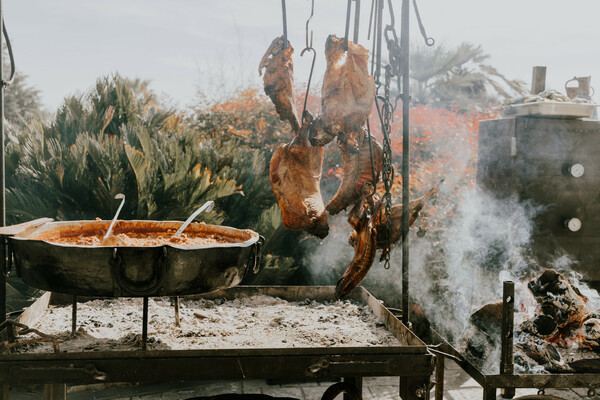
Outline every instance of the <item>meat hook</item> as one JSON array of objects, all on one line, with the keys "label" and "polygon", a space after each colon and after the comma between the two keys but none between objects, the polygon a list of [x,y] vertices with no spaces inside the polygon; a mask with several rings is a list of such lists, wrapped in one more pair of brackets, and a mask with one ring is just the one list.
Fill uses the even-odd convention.
[{"label": "meat hook", "polygon": [[286,49],[288,44],[287,35],[287,27],[286,6],[286,0],[281,0],[282,8],[283,29],[283,47],[284,51]]},{"label": "meat hook", "polygon": [[310,43],[309,40],[309,24],[314,14],[314,0],[311,0],[311,13],[306,23],[306,46],[301,52],[300,56],[304,55],[306,51],[310,51],[313,53],[313,57],[306,91],[301,119],[301,123],[304,124],[305,118],[305,114],[310,88],[316,57],[316,50],[312,47],[313,41],[313,32],[311,29],[310,36]]}]

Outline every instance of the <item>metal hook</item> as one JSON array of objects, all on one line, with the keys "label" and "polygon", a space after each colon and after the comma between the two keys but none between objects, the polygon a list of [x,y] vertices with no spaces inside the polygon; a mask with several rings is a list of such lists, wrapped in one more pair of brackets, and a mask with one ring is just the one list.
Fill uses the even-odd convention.
[{"label": "metal hook", "polygon": [[302,114],[301,119],[301,123],[304,124],[305,118],[305,114],[310,88],[316,57],[316,50],[312,47],[313,37],[313,32],[311,29],[310,40],[309,44],[309,37],[308,33],[309,29],[309,24],[314,14],[314,0],[311,0],[311,13],[306,23],[306,46],[300,54],[301,58],[305,53],[307,51],[312,51],[313,57],[305,96]]},{"label": "metal hook", "polygon": [[306,45],[305,50],[311,48],[312,48],[313,40],[313,32],[311,29],[310,36],[310,44],[309,41],[309,24],[311,20],[314,15],[314,0],[311,0],[311,13],[309,18],[307,19],[306,24]]},{"label": "metal hook", "polygon": [[417,5],[416,0],[413,0],[413,3],[420,31],[425,41],[425,44],[430,47],[434,45],[436,41],[432,38],[427,36],[424,26],[422,22],[420,14]]},{"label": "metal hook", "polygon": [[287,26],[286,5],[286,0],[281,0],[282,8],[283,29],[283,47],[284,51],[286,49],[288,44],[287,35]]}]

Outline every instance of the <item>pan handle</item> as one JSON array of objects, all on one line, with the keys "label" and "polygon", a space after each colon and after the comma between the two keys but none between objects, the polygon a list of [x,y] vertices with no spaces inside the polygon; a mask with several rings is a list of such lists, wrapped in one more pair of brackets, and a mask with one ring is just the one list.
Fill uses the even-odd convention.
[{"label": "pan handle", "polygon": [[254,248],[252,252],[253,258],[253,273],[256,274],[259,272],[261,263],[261,249],[265,242],[265,238],[261,235],[259,235],[259,239],[258,240],[254,246]]},{"label": "pan handle", "polygon": [[[167,256],[167,248],[163,247],[160,255],[152,267],[152,277],[145,282],[133,282],[125,276],[125,270],[123,261],[121,257],[118,253],[118,248],[115,247],[113,251],[112,264],[114,278],[121,290],[128,295],[139,296],[148,296],[156,294],[163,284],[166,278]],[[153,280],[156,282],[152,284]]]}]

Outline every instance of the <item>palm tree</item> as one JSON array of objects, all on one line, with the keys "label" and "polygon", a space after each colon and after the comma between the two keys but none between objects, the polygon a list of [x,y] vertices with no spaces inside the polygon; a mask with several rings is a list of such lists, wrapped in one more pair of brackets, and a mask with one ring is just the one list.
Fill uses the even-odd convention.
[{"label": "palm tree", "polygon": [[411,49],[411,75],[412,81],[411,92],[414,103],[427,104],[436,107],[467,109],[474,107],[483,109],[495,102],[499,102],[499,98],[508,98],[523,94],[525,90],[523,82],[508,79],[491,66],[484,63],[489,59],[489,55],[485,54],[482,48],[468,43],[463,43],[455,48],[449,48],[443,45],[437,45],[432,48],[424,46],[417,46]]}]

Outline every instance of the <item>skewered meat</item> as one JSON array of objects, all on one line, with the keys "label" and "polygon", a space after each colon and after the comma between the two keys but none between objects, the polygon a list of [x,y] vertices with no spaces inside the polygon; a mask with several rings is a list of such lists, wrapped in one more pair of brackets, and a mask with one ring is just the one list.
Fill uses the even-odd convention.
[{"label": "skewered meat", "polygon": [[370,216],[366,215],[361,220],[359,226],[358,233],[354,242],[354,256],[349,266],[337,284],[335,290],[335,294],[336,298],[341,299],[345,297],[359,284],[369,271],[375,258],[376,248],[376,241],[377,231],[373,224],[373,220]]},{"label": "skewered meat", "polygon": [[320,238],[327,236],[329,230],[325,208],[320,191],[320,182],[324,152],[322,146],[311,146],[308,136],[310,125],[313,121],[312,116],[307,111],[304,125],[290,143],[278,146],[272,157],[270,165],[270,175],[272,187],[283,215],[283,224],[287,229],[296,230],[304,230]]},{"label": "skewered meat", "polygon": [[[334,215],[357,201],[360,196],[362,187],[365,183],[369,183],[373,184],[373,169],[371,163],[371,151],[369,147],[369,135],[365,130],[361,130],[361,134],[358,139],[359,149],[358,153],[354,151],[349,143],[340,143],[340,147],[342,154],[342,162],[343,172],[342,181],[337,191],[333,197],[328,203],[326,208],[329,213]],[[378,182],[382,167],[382,149],[375,139],[371,137],[371,146],[373,154],[373,163],[375,174],[375,182]]]},{"label": "skewered meat", "polygon": [[339,135],[339,141],[344,142],[349,141],[353,147],[357,147],[356,138],[360,135],[362,126],[368,118],[374,103],[375,92],[375,82],[368,72],[368,50],[357,44],[348,41],[348,49],[345,53],[345,42],[343,38],[338,38],[332,34],[327,39],[325,51],[327,67],[323,80],[322,93],[323,123],[325,137],[321,138],[321,142],[331,141],[334,137]]},{"label": "skewered meat", "polygon": [[263,78],[264,88],[265,92],[271,99],[281,120],[289,120],[293,131],[297,133],[300,127],[295,106],[293,67],[292,59],[293,49],[290,43],[284,48],[284,40],[282,36],[274,39],[261,60],[259,67],[259,76],[264,68],[266,69]]},{"label": "skewered meat", "polygon": [[[378,205],[374,216],[375,226],[378,232],[377,237],[377,248],[384,250],[381,255],[382,260],[385,256],[386,222],[385,209],[382,200]],[[391,219],[390,242],[392,245],[402,238],[402,213],[403,205],[399,204],[391,207]],[[428,199],[438,192],[440,183],[444,180],[434,186],[421,197],[409,202],[409,227],[413,224]]]}]

